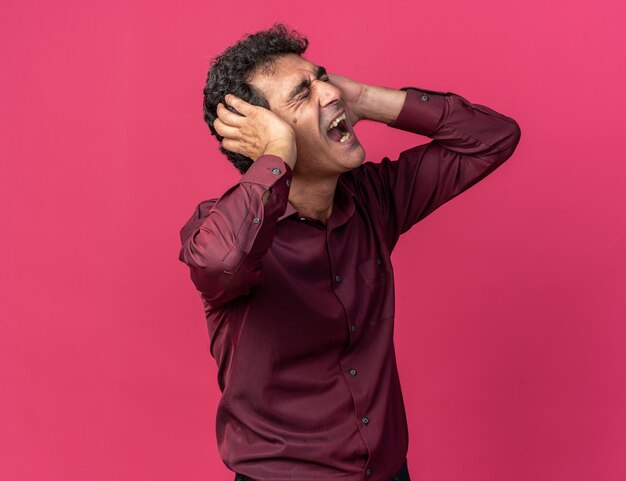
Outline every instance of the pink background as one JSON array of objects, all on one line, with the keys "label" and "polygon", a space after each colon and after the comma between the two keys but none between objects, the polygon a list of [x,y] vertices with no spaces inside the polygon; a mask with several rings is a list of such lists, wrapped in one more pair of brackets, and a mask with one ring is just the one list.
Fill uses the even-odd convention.
[{"label": "pink background", "polygon": [[[624,121],[625,8],[622,1],[499,1],[379,2],[368,7],[360,1],[288,3],[234,2],[33,2],[4,2],[0,10],[0,105],[1,191],[0,481],[231,480],[235,477],[218,458],[214,427],[219,390],[200,299],[190,280],[187,267],[178,261],[179,231],[199,201],[218,196],[239,178],[202,121],[201,93],[210,59],[244,34],[263,29],[280,20],[304,33],[312,43],[305,58],[363,82],[397,88],[408,85],[454,92],[518,120],[523,134],[515,155],[489,177],[418,224],[401,239],[393,256],[397,286],[396,346],[410,429],[409,468],[414,481],[626,480],[626,255]],[[376,161],[429,139],[369,122],[356,127],[370,160]]]}]

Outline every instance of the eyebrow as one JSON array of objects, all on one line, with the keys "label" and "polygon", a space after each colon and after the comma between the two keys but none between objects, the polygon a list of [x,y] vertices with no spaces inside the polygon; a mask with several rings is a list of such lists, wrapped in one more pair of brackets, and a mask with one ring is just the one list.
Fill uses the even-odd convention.
[{"label": "eyebrow", "polygon": [[[295,99],[295,97],[310,87],[311,82],[308,78],[303,80],[297,85],[293,89],[287,100],[288,103]],[[318,66],[316,70],[316,78],[319,79],[327,74],[326,68],[322,66]]]}]

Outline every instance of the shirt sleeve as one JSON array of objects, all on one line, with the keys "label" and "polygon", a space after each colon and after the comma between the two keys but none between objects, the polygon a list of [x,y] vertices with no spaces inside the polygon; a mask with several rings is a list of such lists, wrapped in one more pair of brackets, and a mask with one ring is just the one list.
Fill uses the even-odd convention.
[{"label": "shirt sleeve", "polygon": [[397,118],[388,125],[394,128],[430,137],[433,141],[401,152],[397,160],[390,160],[387,156],[379,163],[367,162],[363,164],[360,176],[370,200],[379,204],[388,245],[392,250],[400,236],[439,207],[486,177],[511,156],[520,140],[521,131],[516,121],[482,105],[471,103],[461,96],[451,92],[441,92],[413,87],[403,87],[407,92],[404,104]]},{"label": "shirt sleeve", "polygon": [[[237,183],[226,191],[220,198],[201,202],[180,232],[181,246],[179,260],[189,266],[191,279],[198,290],[214,308],[239,296],[247,294],[261,282],[261,261],[271,245],[278,219],[286,210],[292,174],[292,168],[278,156],[268,154],[257,158]],[[269,189],[270,193],[266,204],[263,203],[263,194]]]}]

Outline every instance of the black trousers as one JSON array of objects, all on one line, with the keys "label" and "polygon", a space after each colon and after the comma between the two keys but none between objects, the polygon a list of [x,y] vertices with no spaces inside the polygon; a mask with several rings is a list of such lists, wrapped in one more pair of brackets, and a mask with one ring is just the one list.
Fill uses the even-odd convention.
[{"label": "black trousers", "polygon": [[[411,481],[408,470],[407,462],[406,459],[400,470],[395,474],[392,477],[389,481]],[[240,474],[236,474],[234,481],[252,481],[251,479],[245,476]]]}]

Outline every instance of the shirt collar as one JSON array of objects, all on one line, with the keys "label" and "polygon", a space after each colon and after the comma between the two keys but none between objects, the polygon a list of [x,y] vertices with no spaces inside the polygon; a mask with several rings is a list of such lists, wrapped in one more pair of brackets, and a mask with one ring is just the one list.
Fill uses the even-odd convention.
[{"label": "shirt collar", "polygon": [[[355,203],[354,201],[357,197],[353,190],[349,187],[344,178],[344,174],[339,176],[334,199],[333,213],[331,217],[339,216],[339,218],[336,225],[342,225],[347,219],[351,217],[355,209]],[[288,201],[285,213],[278,218],[278,222],[298,212],[295,206]],[[336,207],[341,211],[335,215]]]}]

